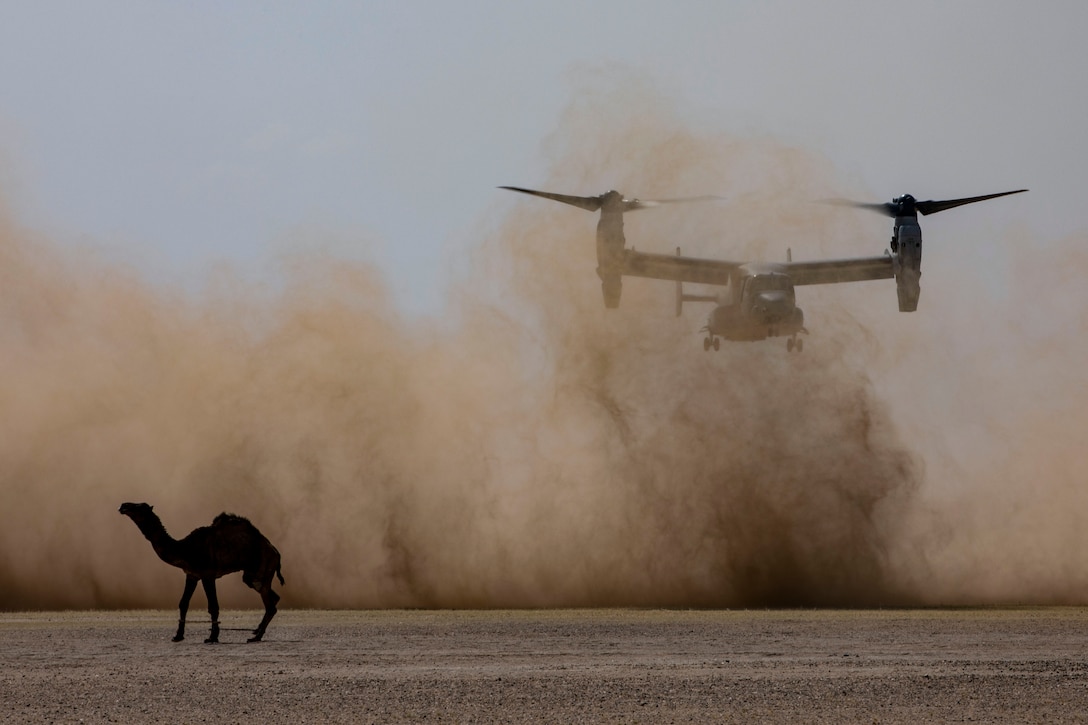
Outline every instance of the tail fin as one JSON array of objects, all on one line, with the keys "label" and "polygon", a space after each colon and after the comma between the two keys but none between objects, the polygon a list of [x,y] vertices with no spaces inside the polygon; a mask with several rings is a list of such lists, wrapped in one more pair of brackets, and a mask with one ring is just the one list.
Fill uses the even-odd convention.
[{"label": "tail fin", "polygon": [[[704,302],[716,302],[718,297],[711,295],[695,295],[685,294],[683,290],[682,282],[677,280],[675,284],[675,314],[678,318],[682,314],[683,302],[687,301]],[[681,248],[677,246],[676,251],[677,258],[681,256]]]}]

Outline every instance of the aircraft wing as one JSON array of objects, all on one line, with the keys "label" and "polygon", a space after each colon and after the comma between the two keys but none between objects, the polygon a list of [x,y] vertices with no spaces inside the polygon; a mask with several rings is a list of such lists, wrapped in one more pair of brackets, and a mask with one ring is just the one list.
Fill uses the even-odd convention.
[{"label": "aircraft wing", "polygon": [[[622,264],[622,275],[700,284],[725,286],[741,275],[741,269],[746,263],[639,252],[625,249]],[[889,255],[875,257],[776,263],[755,263],[789,275],[794,285],[830,284],[894,278],[893,260]]]},{"label": "aircraft wing", "polygon": [[632,250],[624,250],[622,274],[628,276],[723,286],[730,284],[730,279],[736,276],[742,263],[659,254],[637,252]]},{"label": "aircraft wing", "polygon": [[886,256],[833,260],[822,260],[798,262],[789,262],[782,264],[783,271],[789,275],[794,285],[830,284],[894,278],[893,260],[890,256]]}]

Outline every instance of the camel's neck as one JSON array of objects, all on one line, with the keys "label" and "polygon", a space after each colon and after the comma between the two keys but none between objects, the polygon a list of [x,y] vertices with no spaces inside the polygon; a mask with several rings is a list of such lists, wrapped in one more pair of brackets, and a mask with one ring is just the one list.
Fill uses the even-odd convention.
[{"label": "camel's neck", "polygon": [[152,545],[157,555],[166,563],[176,566],[180,566],[180,559],[179,542],[170,536],[157,516],[152,514],[134,521],[144,536]]}]

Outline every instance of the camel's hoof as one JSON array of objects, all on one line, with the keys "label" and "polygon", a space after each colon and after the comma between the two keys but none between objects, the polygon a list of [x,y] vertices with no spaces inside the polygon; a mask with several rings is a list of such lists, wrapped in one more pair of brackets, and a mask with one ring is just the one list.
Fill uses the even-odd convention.
[{"label": "camel's hoof", "polygon": [[219,643],[218,639],[216,638],[210,638],[210,637],[204,640],[205,645],[206,644],[215,644]]},{"label": "camel's hoof", "polygon": [[259,642],[263,640],[262,639],[263,635],[259,634],[257,634],[246,641],[249,643]]},{"label": "camel's hoof", "polygon": [[172,642],[180,642],[184,640],[184,636],[177,635],[172,638]]}]

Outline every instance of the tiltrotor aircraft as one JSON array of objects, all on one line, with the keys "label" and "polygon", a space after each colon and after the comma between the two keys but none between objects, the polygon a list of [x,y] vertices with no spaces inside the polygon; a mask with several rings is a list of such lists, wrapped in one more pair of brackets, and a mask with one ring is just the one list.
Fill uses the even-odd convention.
[{"label": "tiltrotor aircraft", "polygon": [[[799,333],[807,334],[802,310],[796,305],[795,286],[852,282],[895,278],[897,287],[899,310],[903,312],[915,311],[919,302],[922,238],[917,214],[926,215],[977,202],[1028,191],[1024,189],[944,201],[918,201],[908,193],[885,203],[863,203],[836,199],[829,202],[871,210],[894,218],[891,246],[882,256],[793,262],[788,252],[786,262],[740,262],[683,257],[678,247],[676,255],[645,253],[626,248],[622,213],[669,203],[707,200],[715,197],[650,200],[628,199],[614,189],[599,196],[585,197],[564,195],[510,186],[502,188],[557,201],[591,211],[601,211],[597,231],[597,274],[601,280],[605,307],[615,308],[619,306],[623,276],[668,280],[676,282],[676,315],[681,313],[683,302],[716,302],[707,320],[703,350],[720,349],[720,340],[751,341],[787,336],[787,351],[804,349]],[[688,295],[682,289],[683,282],[724,287],[721,295]]]}]

